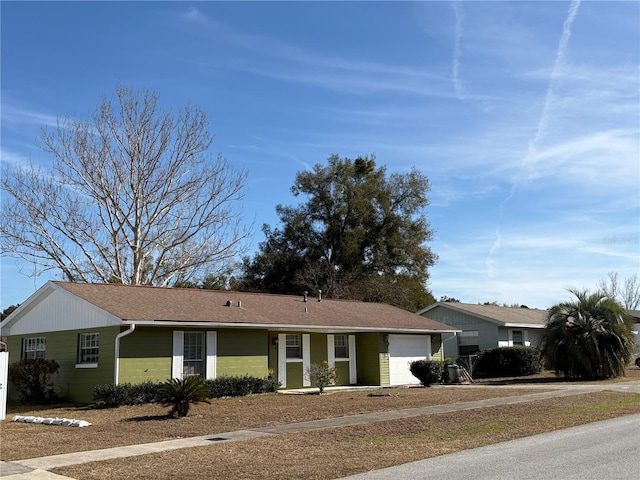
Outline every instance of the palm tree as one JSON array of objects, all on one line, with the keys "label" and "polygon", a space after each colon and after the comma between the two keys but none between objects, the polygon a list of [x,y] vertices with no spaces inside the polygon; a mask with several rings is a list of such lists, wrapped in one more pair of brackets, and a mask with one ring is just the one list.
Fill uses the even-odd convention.
[{"label": "palm tree", "polygon": [[632,330],[632,320],[627,311],[614,299],[607,296],[602,292],[591,293],[587,290],[568,289],[577,299],[555,305],[549,311],[548,319],[541,343],[541,354],[547,366],[568,377],[587,379],[600,379],[624,375],[625,367],[632,361],[635,345]]},{"label": "palm tree", "polygon": [[187,415],[191,405],[196,403],[203,402],[208,403],[209,389],[201,377],[197,376],[188,376],[183,379],[176,378],[168,380],[160,386],[157,397],[157,401],[164,406],[171,406],[172,407],[167,417],[183,417]]}]

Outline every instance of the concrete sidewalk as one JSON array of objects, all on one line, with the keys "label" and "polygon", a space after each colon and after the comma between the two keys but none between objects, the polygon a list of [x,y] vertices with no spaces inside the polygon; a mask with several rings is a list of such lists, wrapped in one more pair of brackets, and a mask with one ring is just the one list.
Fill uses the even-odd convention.
[{"label": "concrete sidewalk", "polygon": [[[384,411],[252,429],[188,438],[86,451],[8,462],[0,462],[0,477],[9,480],[33,480],[62,479],[66,478],[47,471],[54,468],[90,462],[142,455],[170,450],[222,443],[242,441],[268,436],[302,432],[328,428],[332,428],[420,416],[454,412],[503,405],[515,404],[575,395],[597,391],[609,390],[640,394],[640,382],[622,382],[617,384],[595,385],[515,385],[493,386],[489,388],[522,388],[534,391],[542,389],[547,391],[515,396],[494,398],[476,401],[397,410]],[[468,388],[464,386],[452,386],[444,388]]]}]

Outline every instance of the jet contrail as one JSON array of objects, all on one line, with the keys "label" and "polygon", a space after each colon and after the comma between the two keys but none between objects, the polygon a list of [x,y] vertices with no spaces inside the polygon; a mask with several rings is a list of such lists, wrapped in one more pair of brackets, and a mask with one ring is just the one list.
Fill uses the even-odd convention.
[{"label": "jet contrail", "polygon": [[545,135],[547,126],[549,113],[554,97],[554,89],[556,82],[565,63],[568,44],[571,34],[571,28],[577,13],[582,0],[573,0],[570,5],[564,23],[552,71],[550,76],[543,106],[536,130],[535,134],[528,144],[527,152],[521,163],[521,173],[512,184],[509,194],[499,203],[499,215],[496,230],[496,239],[489,252],[486,261],[487,271],[490,278],[493,274],[493,263],[492,256],[500,248],[502,237],[501,239],[500,228],[505,205],[514,195],[518,185],[522,180],[525,169],[530,169],[534,159],[537,147]]},{"label": "jet contrail", "polygon": [[460,4],[457,0],[452,3],[455,16],[455,29],[454,46],[452,72],[452,80],[455,92],[458,99],[463,100],[466,98],[466,94],[459,78],[459,73],[461,50],[461,41],[463,33],[463,25],[464,15]]}]

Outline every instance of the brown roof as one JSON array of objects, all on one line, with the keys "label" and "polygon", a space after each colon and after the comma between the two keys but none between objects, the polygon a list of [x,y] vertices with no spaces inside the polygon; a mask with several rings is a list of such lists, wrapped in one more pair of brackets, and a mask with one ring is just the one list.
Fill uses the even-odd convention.
[{"label": "brown roof", "polygon": [[452,331],[457,329],[387,304],[328,299],[323,298],[320,302],[314,297],[309,297],[305,304],[303,296],[262,294],[231,291],[223,291],[109,284],[95,284],[52,282],[52,283],[125,321],[152,322],[206,322],[243,325],[269,325],[281,327],[297,326],[314,328],[331,327],[386,331],[394,330],[431,332]]},{"label": "brown roof", "polygon": [[487,305],[469,304],[453,302],[439,302],[422,311],[427,312],[437,306],[453,309],[476,316],[495,323],[500,323],[507,326],[516,325],[532,325],[545,327],[547,321],[548,311],[546,310],[512,307],[506,307],[491,305]]}]

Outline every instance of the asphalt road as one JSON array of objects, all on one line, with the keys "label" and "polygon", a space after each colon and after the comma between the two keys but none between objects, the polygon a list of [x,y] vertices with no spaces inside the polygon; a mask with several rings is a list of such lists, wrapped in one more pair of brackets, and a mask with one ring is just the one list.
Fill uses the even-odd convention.
[{"label": "asphalt road", "polygon": [[392,480],[400,479],[423,480],[429,479],[448,480],[480,480],[484,479],[499,480],[589,480],[640,479],[640,414],[636,414],[529,437],[401,465],[354,476],[348,478],[352,480]]}]

